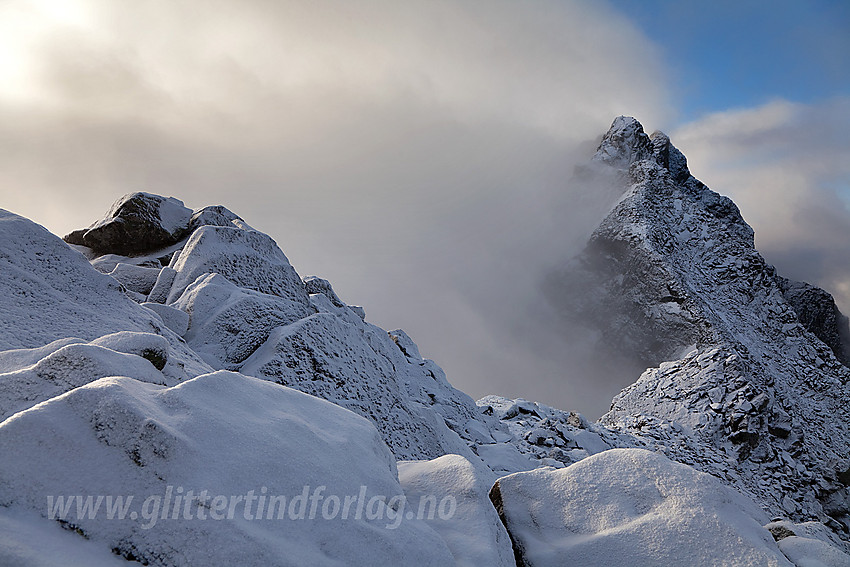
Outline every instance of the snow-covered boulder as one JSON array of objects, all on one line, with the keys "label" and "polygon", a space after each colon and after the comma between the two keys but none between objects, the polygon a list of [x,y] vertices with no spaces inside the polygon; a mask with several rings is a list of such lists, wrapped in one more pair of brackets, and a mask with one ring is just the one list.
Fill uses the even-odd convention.
[{"label": "snow-covered boulder", "polygon": [[267,341],[252,354],[240,368],[242,372],[295,388],[338,404],[370,419],[377,427],[398,459],[434,458],[447,453],[459,453],[475,458],[457,434],[449,430],[441,417],[408,397],[397,371],[406,364],[404,358],[382,329],[363,322],[351,312],[348,321],[330,312],[320,312],[272,331]]},{"label": "snow-covered boulder", "polygon": [[171,287],[176,277],[177,273],[173,268],[166,266],[161,269],[158,275],[155,283],[148,296],[147,301],[150,302],[164,304],[167,300],[170,293]]},{"label": "snow-covered boulder", "polygon": [[141,305],[153,311],[160,317],[165,325],[179,336],[185,335],[188,329],[189,323],[189,315],[184,311],[175,307],[153,302],[143,302]]},{"label": "snow-covered boulder", "polygon": [[[430,461],[398,462],[399,480],[407,498],[408,505],[421,502],[422,510],[408,510],[427,520],[428,524],[443,538],[453,555],[458,567],[512,567],[516,566],[510,539],[488,497],[488,492],[492,485],[492,474],[459,455],[446,455]],[[454,512],[450,515],[445,513],[453,508]]]},{"label": "snow-covered boulder", "polygon": [[158,278],[161,268],[148,267],[122,263],[118,263],[109,274],[128,289],[146,296],[151,292]]},{"label": "snow-covered boulder", "polygon": [[[323,400],[255,378],[221,370],[167,389],[128,378],[104,378],[24,411],[0,424],[0,507],[54,517],[90,541],[128,559],[159,566],[209,565],[280,566],[400,565],[447,566],[455,563],[442,538],[424,522],[396,514],[404,498],[393,457],[370,422]],[[101,503],[96,513],[76,509],[76,496]],[[117,497],[123,497],[124,512],[114,509]]]},{"label": "snow-covered boulder", "polygon": [[268,294],[237,286],[227,278],[217,273],[207,273],[199,276],[171,306],[189,314],[188,330],[184,336],[190,346],[213,367],[234,369],[266,341],[273,329],[297,321],[313,311],[308,306],[285,297]]},{"label": "snow-covered boulder", "polygon": [[752,501],[722,484],[715,478],[644,449],[613,449],[590,457],[563,469],[541,469],[500,478],[491,491],[491,497],[510,534],[518,557],[526,567],[557,567],[576,565],[587,567],[621,565],[654,567],[741,566],[791,566],[763,525],[767,518]]},{"label": "snow-covered boulder", "polygon": [[176,301],[188,286],[205,273],[218,273],[240,287],[285,298],[305,306],[309,304],[304,284],[274,240],[262,233],[233,227],[203,226],[194,231],[182,250],[173,259],[171,265],[177,273],[168,297],[168,303]]},{"label": "snow-covered boulder", "polygon": [[788,558],[798,567],[850,567],[850,544],[838,538],[835,532],[820,522],[811,521],[797,524],[787,520],[777,519],[765,526],[777,542],[779,547]]},{"label": "snow-covered boulder", "polygon": [[175,381],[198,375],[212,370],[153,314],[128,298],[116,280],[93,269],[85,257],[42,227],[24,218],[0,209],[0,310],[4,323],[0,327],[0,351],[38,348],[58,340],[72,338],[89,341],[121,331],[162,335],[168,341],[171,360],[165,369],[166,377]]},{"label": "snow-covered boulder", "polygon": [[193,213],[190,224],[190,229],[193,231],[202,226],[211,226],[234,227],[246,230],[255,230],[243,220],[243,219],[225,207],[220,205],[215,206],[208,206],[198,210]]},{"label": "snow-covered boulder", "polygon": [[850,567],[850,556],[833,546],[819,539],[796,536],[790,536],[780,540],[778,544],[779,548],[796,567]]},{"label": "snow-covered boulder", "polygon": [[307,276],[303,278],[307,294],[321,294],[326,296],[335,307],[344,307],[345,305],[332,288],[332,286],[328,280],[314,276]]},{"label": "snow-covered boulder", "polygon": [[[99,345],[82,343],[62,344],[66,341],[57,341],[48,345],[56,347],[54,351],[45,355],[33,364],[18,368],[11,365],[5,373],[0,357],[0,422],[15,413],[103,377],[123,375],[154,384],[164,384],[165,378],[150,361],[136,355],[120,352]],[[6,351],[7,353],[24,358],[27,352]],[[43,351],[48,349],[33,349]]]},{"label": "snow-covered boulder", "polygon": [[105,216],[86,229],[75,231],[66,236],[65,240],[70,244],[83,245],[101,254],[109,254],[130,255],[153,251],[174,244],[186,235],[193,212],[184,206],[181,200],[142,192],[137,192],[125,195],[115,202]]}]

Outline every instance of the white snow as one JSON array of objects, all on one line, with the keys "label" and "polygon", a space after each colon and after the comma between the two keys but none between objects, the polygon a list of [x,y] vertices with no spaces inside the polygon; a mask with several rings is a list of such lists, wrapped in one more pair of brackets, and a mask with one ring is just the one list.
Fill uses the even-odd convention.
[{"label": "white snow", "polygon": [[[488,493],[492,483],[491,475],[482,475],[480,468],[475,466],[468,460],[458,455],[446,455],[430,461],[398,462],[399,480],[409,503],[427,502],[427,498],[432,497],[436,507],[447,498],[452,498],[456,505],[456,512],[449,518],[443,519],[437,513],[427,522],[445,541],[453,555],[458,567],[515,567],[513,551],[509,537],[489,499]],[[423,512],[427,509],[423,504]]]},{"label": "white snow", "polygon": [[81,254],[42,227],[22,217],[0,209],[0,290],[0,310],[6,323],[0,326],[0,351],[39,348],[53,342],[72,338],[90,341],[109,334],[125,331],[162,335],[168,341],[171,354],[180,359],[179,363],[169,364],[164,370],[167,378],[174,381],[192,377],[211,370],[200,358],[183,344],[177,336],[165,327],[157,316],[132,301],[122,292],[119,284],[112,278],[96,271]]},{"label": "white snow", "polygon": [[[365,502],[382,495],[390,506],[403,498],[394,460],[373,426],[366,420],[335,405],[297,391],[243,375],[219,371],[168,389],[127,378],[104,378],[22,412],[0,424],[0,454],[17,456],[0,460],[0,506],[47,515],[48,496],[134,496],[129,510],[142,516],[109,519],[104,509],[93,517],[76,515],[74,507],[66,520],[103,550],[116,549],[120,554],[163,566],[204,565],[283,566],[398,565],[445,566],[455,564],[442,538],[420,519],[395,522],[391,510],[374,501],[372,519],[368,503],[361,517],[357,517],[352,503],[347,519],[320,500],[310,520],[312,501],[305,501],[305,519],[299,519],[300,504],[294,497],[324,487],[319,496],[356,497],[365,486]],[[171,498],[194,491],[187,508],[161,509],[164,514],[145,512],[143,501],[160,496],[163,506],[171,485]],[[285,518],[258,514],[259,494],[287,496]],[[214,519],[215,499],[199,506],[205,489],[210,499],[217,495],[238,506],[231,519]],[[256,496],[248,510],[231,496]]]},{"label": "white snow", "polygon": [[123,330],[153,331],[154,315],[141,309],[123,294],[118,283],[111,277],[98,273],[81,254],[71,249],[60,239],[29,220],[0,209],[0,290],[0,311],[8,323],[0,327],[0,350],[39,347],[55,340],[73,337],[90,340],[106,334]]},{"label": "white snow", "polygon": [[179,298],[185,289],[205,273],[218,273],[240,287],[282,297],[306,306],[308,301],[304,285],[284,254],[272,239],[263,233],[232,227],[203,226],[194,231],[183,248],[173,259],[171,265],[177,273],[168,298],[168,304]]},{"label": "white snow", "polygon": [[590,457],[563,469],[543,469],[502,477],[498,482],[502,510],[509,532],[528,567],[579,565],[586,567],[619,565],[657,567],[734,566],[791,566],[763,525],[767,517],[752,501],[723,485],[715,478],[652,452],[641,449],[613,449]]},{"label": "white snow", "polygon": [[143,302],[141,305],[155,312],[162,320],[165,325],[179,336],[185,335],[188,329],[189,323],[189,316],[186,312],[174,307],[154,302]]},{"label": "white snow", "polygon": [[127,288],[131,290],[146,296],[150,293],[159,276],[160,268],[148,267],[141,266],[119,262],[109,274]]},{"label": "white snow", "polygon": [[127,560],[113,554],[110,549],[88,540],[69,530],[65,530],[57,522],[45,519],[37,513],[0,507],[0,565],[7,567],[55,567],[59,565],[70,567],[127,567]]},{"label": "white snow", "polygon": [[156,384],[163,384],[166,378],[147,360],[139,356],[119,352],[93,344],[78,344],[65,345],[46,356],[33,365],[9,372],[0,373],[0,422],[15,413],[103,377],[123,375],[131,376],[139,380]]},{"label": "white snow", "polygon": [[336,403],[372,420],[378,428],[397,457],[411,459],[432,458],[448,453],[460,453],[474,460],[475,457],[458,436],[447,429],[442,419],[408,396],[398,372],[408,364],[400,351],[383,330],[363,322],[350,311],[348,320],[329,312],[321,312],[273,330],[267,341],[254,352],[241,367],[242,372],[293,387]]},{"label": "white snow", "polygon": [[184,336],[189,345],[214,368],[232,368],[236,364],[241,363],[265,341],[273,329],[300,319],[310,313],[308,306],[290,299],[239,287],[221,274],[201,274],[197,280],[188,286],[178,300],[174,301],[170,305],[189,314],[189,327]]},{"label": "white snow", "polygon": [[159,202],[159,212],[160,225],[163,229],[171,234],[175,234],[187,227],[192,217],[192,211],[184,206],[183,202],[173,197],[169,197]]},{"label": "white snow", "polygon": [[825,542],[818,539],[795,536],[791,536],[779,540],[778,545],[781,551],[798,567],[850,567],[850,556]]}]

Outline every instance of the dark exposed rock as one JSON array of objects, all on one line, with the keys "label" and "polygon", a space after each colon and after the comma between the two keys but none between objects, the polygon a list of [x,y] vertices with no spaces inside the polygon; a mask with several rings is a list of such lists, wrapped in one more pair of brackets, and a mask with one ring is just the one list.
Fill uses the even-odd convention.
[{"label": "dark exposed rock", "polygon": [[847,317],[841,313],[835,303],[833,296],[824,290],[805,282],[800,282],[777,276],[777,280],[785,298],[795,311],[801,324],[822,341],[834,352],[836,357],[846,366],[850,366],[850,328]]},{"label": "dark exposed rock", "polygon": [[520,542],[512,535],[508,525],[508,521],[505,515],[504,504],[501,493],[500,481],[496,480],[489,493],[489,497],[500,519],[508,532],[511,542],[517,567],[527,567],[527,563],[523,559],[524,552]]},{"label": "dark exposed rock", "polygon": [[68,243],[86,246],[100,254],[116,254],[126,256],[137,255],[167,247],[178,242],[188,234],[192,211],[184,206],[181,200],[141,192],[124,195],[116,201],[104,217],[86,229],[71,232],[63,239]]}]

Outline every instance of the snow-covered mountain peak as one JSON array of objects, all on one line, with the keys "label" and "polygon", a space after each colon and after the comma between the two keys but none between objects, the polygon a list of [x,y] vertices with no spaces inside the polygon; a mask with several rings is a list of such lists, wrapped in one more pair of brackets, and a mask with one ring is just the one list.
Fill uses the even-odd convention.
[{"label": "snow-covered mountain peak", "polygon": [[[614,399],[611,410],[600,423],[646,440],[676,438],[677,442],[663,441],[667,454],[729,481],[756,497],[767,509],[780,510],[797,519],[819,519],[850,530],[850,497],[844,484],[838,480],[845,469],[842,463],[849,448],[850,370],[842,364],[847,354],[847,323],[827,292],[810,285],[786,280],[756,251],[753,232],[731,200],[714,192],[691,175],[685,158],[662,132],[647,136],[636,120],[617,117],[593,160],[623,174],[624,193],[594,232],[584,251],[549,280],[549,296],[566,319],[593,328],[600,334],[599,356],[621,355],[632,361],[632,369],[652,367]],[[661,430],[664,423],[671,424],[668,433]]]},{"label": "snow-covered mountain peak", "polygon": [[653,157],[652,144],[649,136],[645,133],[642,125],[634,117],[619,116],[614,121],[609,129],[602,139],[592,160],[620,169],[627,170],[632,163]]}]

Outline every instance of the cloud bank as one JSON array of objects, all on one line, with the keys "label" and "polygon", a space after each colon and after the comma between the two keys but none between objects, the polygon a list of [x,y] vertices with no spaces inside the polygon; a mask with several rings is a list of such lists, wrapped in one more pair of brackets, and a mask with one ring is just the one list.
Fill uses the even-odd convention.
[{"label": "cloud bank", "polygon": [[302,275],[315,273],[332,280],[344,300],[365,305],[369,319],[387,328],[403,327],[446,369],[453,384],[475,396],[495,392],[538,399],[557,406],[599,411],[612,395],[539,355],[539,345],[552,342],[533,320],[536,280],[555,258],[565,257],[593,222],[567,185],[576,160],[585,159],[614,116],[628,112],[658,126],[669,121],[666,80],[656,48],[625,20],[602,3],[588,1],[519,3],[507,1],[217,2],[145,2],[132,5],[80,0],[58,4],[47,2],[6,3],[0,8],[4,39],[15,63],[0,61],[0,123],[0,205],[35,219],[61,234],[88,224],[122,193],[141,189],[178,197],[194,207],[221,202],[276,239]]},{"label": "cloud bank", "polygon": [[[657,47],[605,3],[582,0],[357,1],[138,2],[131,5],[103,0],[7,0],[0,9],[0,206],[28,216],[59,234],[87,225],[124,192],[143,190],[177,196],[193,207],[222,203],[277,240],[300,274],[327,277],[346,301],[365,305],[369,319],[386,328],[404,327],[447,372],[452,383],[476,397],[489,393],[524,397],[596,416],[623,385],[597,369],[577,367],[556,328],[538,291],[540,276],[572,254],[602,215],[610,195],[570,185],[573,166],[591,155],[596,141],[617,114],[636,115],[649,130],[673,125],[670,80]],[[847,186],[848,101],[838,100],[810,107],[778,102],[758,108],[712,115],[671,132],[674,143],[688,155],[693,172],[716,190],[733,196],[756,229],[759,246],[784,274],[822,284],[850,309],[847,245],[850,223],[841,192]]]}]

